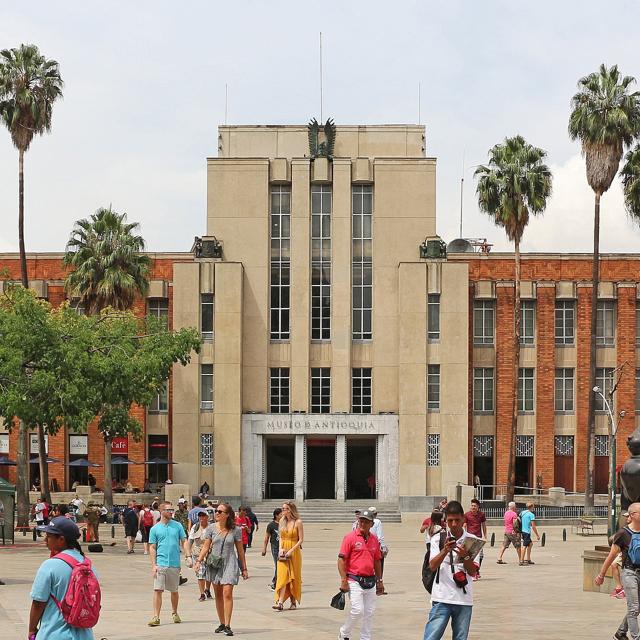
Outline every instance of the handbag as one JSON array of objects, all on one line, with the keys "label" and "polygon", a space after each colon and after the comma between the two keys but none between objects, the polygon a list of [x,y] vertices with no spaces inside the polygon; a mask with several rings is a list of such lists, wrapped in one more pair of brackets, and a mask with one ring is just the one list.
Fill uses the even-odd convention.
[{"label": "handbag", "polygon": [[205,560],[206,566],[211,570],[219,570],[223,565],[223,553],[224,547],[228,533],[224,537],[221,549],[220,555],[209,552]]}]

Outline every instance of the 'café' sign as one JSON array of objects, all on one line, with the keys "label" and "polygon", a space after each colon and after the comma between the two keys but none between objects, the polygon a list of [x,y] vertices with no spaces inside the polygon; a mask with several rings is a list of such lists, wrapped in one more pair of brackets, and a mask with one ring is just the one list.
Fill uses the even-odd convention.
[{"label": "'caf\u00e9' sign", "polygon": [[128,455],[128,438],[124,437],[119,437],[117,438],[113,438],[111,446],[111,450],[112,454],[123,455]]}]

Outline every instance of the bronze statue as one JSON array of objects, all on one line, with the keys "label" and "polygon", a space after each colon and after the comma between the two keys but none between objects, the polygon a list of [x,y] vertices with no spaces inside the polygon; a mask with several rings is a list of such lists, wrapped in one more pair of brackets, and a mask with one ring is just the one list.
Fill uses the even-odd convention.
[{"label": "bronze statue", "polygon": [[630,504],[640,501],[640,427],[637,427],[627,439],[627,446],[632,456],[626,460],[621,470],[620,475],[622,488],[621,497],[621,506],[623,512],[627,510]]}]

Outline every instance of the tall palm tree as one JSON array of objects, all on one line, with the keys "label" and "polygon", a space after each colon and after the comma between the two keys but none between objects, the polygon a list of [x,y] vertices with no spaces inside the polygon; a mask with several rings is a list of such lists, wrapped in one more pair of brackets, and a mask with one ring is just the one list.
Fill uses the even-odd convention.
[{"label": "tall palm tree", "polygon": [[543,214],[552,186],[552,178],[550,170],[544,162],[546,152],[527,143],[523,137],[516,135],[493,147],[489,152],[489,163],[477,168],[474,175],[478,178],[477,191],[479,209],[490,216],[498,227],[502,227],[510,240],[514,242],[515,254],[514,329],[514,354],[512,408],[507,491],[507,501],[513,500],[515,484],[515,464],[518,406],[517,399],[520,352],[520,336],[521,314],[520,287],[521,272],[520,255],[520,242],[531,215]]},{"label": "tall palm tree", "polygon": [[[107,307],[123,310],[131,308],[136,295],[145,295],[148,289],[148,279],[151,262],[149,257],[141,253],[145,247],[144,239],[138,234],[139,223],[126,223],[126,213],[120,214],[110,209],[101,208],[89,218],[77,221],[67,245],[63,263],[72,269],[65,281],[65,287],[69,296],[77,298],[88,314],[97,314]],[[111,451],[112,435],[103,430],[105,446],[104,467],[104,482],[105,504],[109,509],[112,505]]]},{"label": "tall palm tree", "polygon": [[[640,94],[629,89],[636,82],[633,77],[620,75],[617,65],[608,68],[603,63],[598,71],[581,78],[578,83],[578,92],[572,97],[568,131],[572,140],[580,140],[585,158],[587,180],[595,195],[594,216],[594,246],[593,251],[590,361],[590,374],[589,389],[593,389],[596,383],[596,347],[597,305],[599,282],[599,249],[600,201],[603,194],[609,189],[618,170],[624,149],[629,146],[640,132]],[[588,406],[587,459],[585,485],[585,509],[592,510],[594,505],[594,478],[595,400],[594,393],[590,393]]]},{"label": "tall palm tree", "polygon": [[[36,134],[43,134],[51,131],[53,103],[62,96],[63,82],[61,78],[58,63],[41,55],[37,46],[22,44],[19,48],[0,50],[0,118],[9,131],[13,143],[19,153],[19,213],[18,228],[22,286],[28,288],[28,280],[24,234],[24,156]],[[17,467],[17,486],[18,522],[21,527],[28,524],[29,501],[28,497],[29,479],[27,458],[29,454],[28,434],[25,426],[21,420],[19,428]],[[40,480],[43,487],[47,474],[47,468],[41,451]],[[44,440],[44,431],[41,425],[38,430],[41,447]]]},{"label": "tall palm tree", "polygon": [[620,171],[622,180],[625,207],[631,218],[637,222],[640,222],[640,144],[636,144],[625,156],[625,163]]}]

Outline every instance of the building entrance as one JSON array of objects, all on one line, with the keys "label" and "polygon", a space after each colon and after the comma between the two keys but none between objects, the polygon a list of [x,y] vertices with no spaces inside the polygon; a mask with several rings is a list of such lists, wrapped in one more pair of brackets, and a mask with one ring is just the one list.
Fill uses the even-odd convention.
[{"label": "building entrance", "polygon": [[335,483],[336,463],[336,442],[334,438],[326,439],[306,438],[306,486],[305,499],[335,499],[336,495]]},{"label": "building entrance", "polygon": [[515,467],[515,474],[516,494],[526,494],[531,493],[533,470],[533,457],[516,456]]},{"label": "building entrance", "polygon": [[264,493],[265,499],[294,499],[295,458],[295,440],[292,436],[285,438],[267,438],[265,445],[265,457],[266,467]]},{"label": "building entrance", "polygon": [[346,442],[346,499],[376,499],[376,438],[369,438],[347,437]]}]

